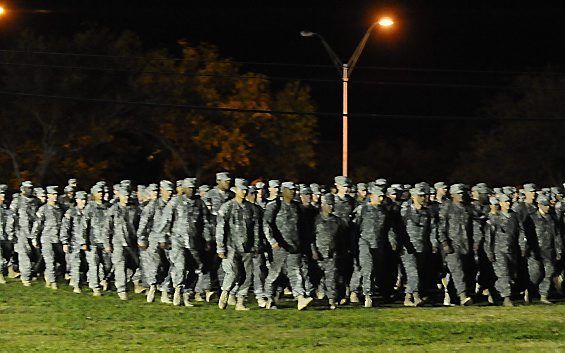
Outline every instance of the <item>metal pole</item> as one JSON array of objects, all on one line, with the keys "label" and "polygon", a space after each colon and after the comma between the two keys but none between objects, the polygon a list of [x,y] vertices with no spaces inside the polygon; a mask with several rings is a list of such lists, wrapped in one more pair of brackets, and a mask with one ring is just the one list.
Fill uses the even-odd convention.
[{"label": "metal pole", "polygon": [[343,123],[342,140],[342,176],[348,176],[348,65],[343,63],[342,70],[343,94],[343,112],[342,119]]}]

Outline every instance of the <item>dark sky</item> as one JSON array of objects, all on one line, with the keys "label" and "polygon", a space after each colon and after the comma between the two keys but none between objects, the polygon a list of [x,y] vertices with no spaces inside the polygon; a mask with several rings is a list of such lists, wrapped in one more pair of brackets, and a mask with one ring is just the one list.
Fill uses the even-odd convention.
[{"label": "dark sky", "polygon": [[[57,1],[8,1],[5,6],[17,12],[0,24],[0,43],[4,43],[18,29],[29,27],[44,33],[72,33],[85,21],[97,22],[119,30],[128,29],[138,32],[147,47],[174,47],[176,39],[185,38],[195,43],[204,41],[217,45],[223,55],[238,61],[253,62],[329,65],[321,68],[248,64],[244,69],[276,76],[316,79],[335,79],[337,74],[319,41],[298,36],[301,29],[309,29],[323,35],[342,59],[347,60],[367,28],[378,13],[390,13],[398,20],[395,29],[387,33],[375,32],[371,37],[350,82],[350,113],[364,113],[448,116],[475,116],[483,105],[499,93],[499,87],[510,84],[517,72],[544,70],[549,64],[563,71],[565,34],[565,6],[563,2],[533,1],[522,7],[500,5],[509,1],[309,1],[230,1],[231,5],[219,6],[217,1]],[[364,117],[352,117],[351,124],[352,151],[362,150],[373,137],[405,136],[417,139],[422,132],[445,131],[445,126],[456,126],[461,122],[421,119],[380,119]],[[341,108],[341,87],[339,82],[307,82],[313,87],[313,95],[320,112],[339,112]],[[320,120],[323,141],[330,142],[340,139],[340,120],[326,117]]]}]

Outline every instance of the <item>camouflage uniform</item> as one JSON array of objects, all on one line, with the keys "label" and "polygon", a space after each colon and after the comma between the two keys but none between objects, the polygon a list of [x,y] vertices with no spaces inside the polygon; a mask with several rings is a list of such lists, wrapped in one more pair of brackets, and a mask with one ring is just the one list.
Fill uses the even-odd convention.
[{"label": "camouflage uniform", "polygon": [[44,204],[46,205],[41,206],[37,212],[35,222],[32,231],[32,237],[38,240],[41,245],[42,255],[45,262],[45,268],[44,275],[46,282],[51,283],[56,282],[55,264],[58,260],[64,264],[64,256],[59,236],[63,213],[60,207],[57,205]]}]

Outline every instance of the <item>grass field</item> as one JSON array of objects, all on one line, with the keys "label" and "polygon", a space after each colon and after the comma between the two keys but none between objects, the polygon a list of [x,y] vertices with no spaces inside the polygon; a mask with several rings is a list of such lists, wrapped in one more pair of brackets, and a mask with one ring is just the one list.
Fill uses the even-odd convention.
[{"label": "grass field", "polygon": [[13,279],[6,285],[0,285],[0,351],[126,351],[228,351],[351,352],[390,351],[514,351],[565,352],[565,304],[519,306],[512,308],[495,307],[411,308],[392,307],[367,309],[346,307],[333,311],[326,310],[321,303],[301,312],[292,308],[293,302],[283,303],[284,308],[274,311],[258,310],[253,304],[250,312],[236,312],[231,307],[222,312],[213,304],[203,304],[193,308],[175,307],[159,303],[147,304],[143,295],[131,295],[131,301],[121,302],[113,292],[96,299],[89,293],[75,294],[65,285],[57,291],[44,288],[41,282],[34,282],[33,287],[25,288]]}]

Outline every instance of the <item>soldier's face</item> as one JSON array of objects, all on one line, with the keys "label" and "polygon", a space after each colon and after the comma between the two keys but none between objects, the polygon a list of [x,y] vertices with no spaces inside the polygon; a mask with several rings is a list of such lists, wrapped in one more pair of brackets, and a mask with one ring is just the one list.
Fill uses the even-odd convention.
[{"label": "soldier's face", "polygon": [[47,201],[51,203],[53,203],[57,201],[57,194],[47,194]]},{"label": "soldier's face", "polygon": [[542,204],[538,205],[539,209],[544,213],[548,213],[549,211],[549,207],[550,209],[549,205],[540,205]]},{"label": "soldier's face", "polygon": [[284,198],[289,199],[290,199],[294,198],[295,194],[295,189],[283,188],[282,194]]},{"label": "soldier's face", "polygon": [[510,202],[500,202],[500,206],[502,211],[508,211],[510,208]]},{"label": "soldier's face", "polygon": [[5,200],[5,194],[0,194],[0,204],[3,204]]},{"label": "soldier's face", "polygon": [[479,195],[478,191],[472,191],[471,196],[472,194],[472,199],[475,200],[479,200]]},{"label": "soldier's face", "polygon": [[247,200],[252,203],[254,203],[256,200],[257,194],[255,193],[248,193],[247,196]]},{"label": "soldier's face", "polygon": [[236,197],[237,197],[242,200],[245,199],[248,191],[247,189],[241,189],[237,188],[236,187],[235,192]]},{"label": "soldier's face", "polygon": [[125,194],[123,194],[119,193],[118,195],[120,203],[123,205],[127,204],[129,200],[129,195]]},{"label": "soldier's face", "polygon": [[[161,196],[163,200],[168,201],[170,199],[171,195],[171,191],[170,191],[166,189],[161,188],[160,191]],[[156,192],[155,195],[156,197]]]},{"label": "soldier's face", "polygon": [[231,185],[231,180],[218,180],[217,183],[218,187],[222,190],[225,191],[229,189]]},{"label": "soldier's face", "polygon": [[321,208],[322,206],[322,211],[328,214],[333,212],[334,206],[326,203],[322,203]]},{"label": "soldier's face", "polygon": [[184,188],[184,189],[186,196],[190,198],[191,197],[194,195],[194,188],[192,187],[188,187]]},{"label": "soldier's face", "polygon": [[269,195],[272,197],[278,196],[279,190],[278,188],[269,187]]},{"label": "soldier's face", "polygon": [[337,192],[340,194],[344,194],[348,193],[349,189],[347,186],[337,185],[336,184]]},{"label": "soldier's face", "polygon": [[453,194],[452,197],[453,201],[458,202],[462,202],[463,198],[463,194]]},{"label": "soldier's face", "polygon": [[79,209],[83,209],[85,207],[86,203],[86,199],[78,199],[76,200],[77,206]]},{"label": "soldier's face", "polygon": [[358,191],[358,195],[359,197],[364,199],[367,195],[367,191],[365,190],[360,190],[362,191]]},{"label": "soldier's face", "polygon": [[536,197],[536,193],[534,192],[525,192],[525,198],[527,202],[532,202],[534,201]]},{"label": "soldier's face", "polygon": [[28,197],[32,195],[33,191],[33,189],[29,187],[24,187],[22,190],[23,195]]},{"label": "soldier's face", "polygon": [[300,196],[302,203],[303,203],[307,204],[311,202],[311,195],[309,194],[304,194],[300,195]]}]

